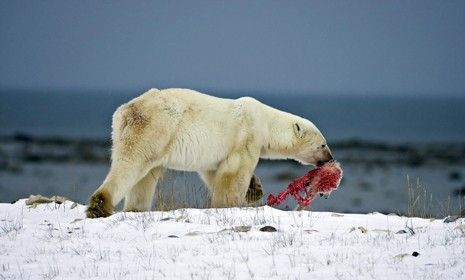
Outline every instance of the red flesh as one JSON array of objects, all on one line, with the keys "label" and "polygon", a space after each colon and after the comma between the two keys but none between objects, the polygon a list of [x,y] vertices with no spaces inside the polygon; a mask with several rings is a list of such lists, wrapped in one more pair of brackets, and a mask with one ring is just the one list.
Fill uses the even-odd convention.
[{"label": "red flesh", "polygon": [[343,172],[338,162],[332,161],[310,171],[306,174],[290,183],[286,189],[281,192],[275,197],[272,193],[268,197],[267,204],[270,206],[277,205],[283,202],[288,195],[292,195],[300,206],[304,207],[308,207],[313,199],[315,198],[318,193],[327,193],[338,188],[341,180]]}]

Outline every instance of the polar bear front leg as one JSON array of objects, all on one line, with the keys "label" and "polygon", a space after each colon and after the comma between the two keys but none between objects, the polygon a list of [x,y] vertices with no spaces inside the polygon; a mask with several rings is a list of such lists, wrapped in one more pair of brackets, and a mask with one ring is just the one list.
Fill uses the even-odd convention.
[{"label": "polar bear front leg", "polygon": [[254,170],[258,162],[258,153],[251,154],[249,149],[244,152],[236,153],[231,154],[222,162],[217,170],[201,177],[207,177],[207,183],[209,186],[211,198],[211,207],[219,208],[226,207],[234,207],[246,205],[246,194],[248,190]]},{"label": "polar bear front leg", "polygon": [[261,181],[257,175],[253,174],[251,179],[249,185],[246,195],[246,200],[249,205],[254,203],[260,200],[263,196],[263,189]]}]

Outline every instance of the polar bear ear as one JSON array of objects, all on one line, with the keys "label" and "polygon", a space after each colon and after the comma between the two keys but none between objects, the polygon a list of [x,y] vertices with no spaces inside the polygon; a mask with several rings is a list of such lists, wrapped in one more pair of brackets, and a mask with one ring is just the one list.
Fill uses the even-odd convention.
[{"label": "polar bear ear", "polygon": [[302,138],[304,136],[305,132],[303,128],[297,123],[294,123],[293,125],[293,129],[295,134],[298,138]]}]

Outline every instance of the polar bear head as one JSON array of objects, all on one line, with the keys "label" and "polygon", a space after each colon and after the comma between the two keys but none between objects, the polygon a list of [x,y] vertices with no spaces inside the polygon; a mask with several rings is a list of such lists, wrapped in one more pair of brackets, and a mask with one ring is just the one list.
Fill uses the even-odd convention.
[{"label": "polar bear head", "polygon": [[318,128],[310,121],[295,115],[283,112],[273,111],[276,117],[269,121],[268,137],[266,139],[266,143],[262,150],[261,157],[269,159],[293,159],[305,165],[313,165],[318,166],[333,159],[331,152],[324,137]]},{"label": "polar bear head", "polygon": [[293,159],[305,165],[312,164],[318,166],[333,159],[331,152],[324,137],[320,131],[311,121],[291,114],[286,114],[284,118],[274,119],[271,125],[271,137],[269,138],[268,147],[262,151],[262,157],[272,159],[288,158]]},{"label": "polar bear head", "polygon": [[319,166],[333,159],[331,151],[324,137],[320,131],[311,121],[301,118],[300,118],[292,123],[293,142],[291,154],[292,158],[303,164],[310,164]]}]

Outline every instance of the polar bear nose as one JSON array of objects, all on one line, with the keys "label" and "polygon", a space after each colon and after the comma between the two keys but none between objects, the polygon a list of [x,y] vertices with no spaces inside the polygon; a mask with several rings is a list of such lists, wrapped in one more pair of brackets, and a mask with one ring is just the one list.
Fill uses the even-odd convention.
[{"label": "polar bear nose", "polygon": [[328,158],[327,162],[334,160],[333,159],[333,157],[331,153],[328,153]]},{"label": "polar bear nose", "polygon": [[327,154],[326,152],[325,158],[317,161],[317,166],[320,166],[327,162],[329,162],[333,160],[333,158],[332,154],[328,152]]}]

